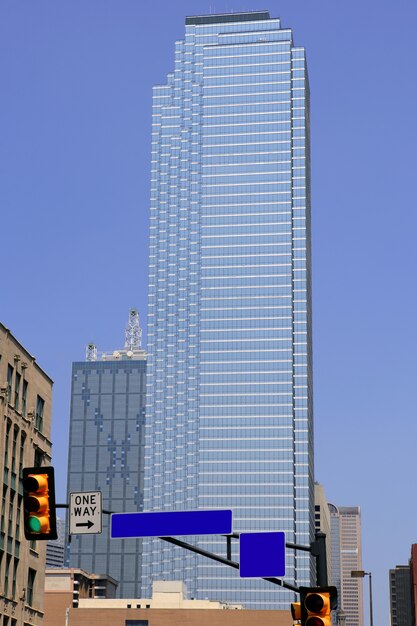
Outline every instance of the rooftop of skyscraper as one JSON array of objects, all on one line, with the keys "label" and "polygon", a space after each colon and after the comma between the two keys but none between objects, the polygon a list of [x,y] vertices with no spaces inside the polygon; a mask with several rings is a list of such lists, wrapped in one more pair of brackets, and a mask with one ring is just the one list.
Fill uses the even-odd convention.
[{"label": "rooftop of skyscraper", "polygon": [[137,360],[141,360],[146,359],[147,353],[143,349],[141,344],[142,334],[139,317],[138,309],[132,308],[129,313],[129,319],[125,331],[125,340],[124,347],[110,352],[98,351],[96,344],[92,342],[86,345],[86,360],[90,361]]},{"label": "rooftop of skyscraper", "polygon": [[190,16],[186,18],[186,25],[197,25],[215,23],[240,22],[247,21],[265,20],[270,18],[269,11],[250,11],[248,12],[244,12],[210,15]]}]

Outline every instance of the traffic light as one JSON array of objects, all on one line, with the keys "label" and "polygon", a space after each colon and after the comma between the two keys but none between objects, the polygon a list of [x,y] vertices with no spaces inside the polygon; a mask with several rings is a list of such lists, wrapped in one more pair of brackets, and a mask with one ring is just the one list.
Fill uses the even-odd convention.
[{"label": "traffic light", "polygon": [[295,603],[291,603],[291,612],[294,622],[300,622],[301,620],[301,603],[299,602],[293,602]]},{"label": "traffic light", "polygon": [[337,588],[333,587],[316,587],[314,588],[300,587],[301,605],[301,622],[302,626],[331,626],[331,611],[337,609]]},{"label": "traffic light", "polygon": [[57,539],[55,497],[54,472],[53,467],[33,467],[31,468],[23,468],[23,498],[24,532],[26,539],[35,540],[50,540]]}]

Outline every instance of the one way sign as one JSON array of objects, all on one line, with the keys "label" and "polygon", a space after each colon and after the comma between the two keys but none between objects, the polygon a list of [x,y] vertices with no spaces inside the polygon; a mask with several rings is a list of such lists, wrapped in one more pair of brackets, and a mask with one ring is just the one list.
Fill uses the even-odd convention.
[{"label": "one way sign", "polygon": [[94,492],[90,492],[70,493],[70,503],[69,512],[70,516],[69,523],[69,534],[96,534],[102,532],[102,495],[99,490]]}]

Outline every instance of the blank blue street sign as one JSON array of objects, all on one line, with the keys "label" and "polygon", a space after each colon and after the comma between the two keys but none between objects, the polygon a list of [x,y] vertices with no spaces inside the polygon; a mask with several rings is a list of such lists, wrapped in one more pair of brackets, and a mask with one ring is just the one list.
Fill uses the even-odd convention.
[{"label": "blank blue street sign", "polygon": [[158,537],[219,534],[232,534],[232,510],[197,510],[195,511],[154,512],[132,513],[120,513],[111,515],[111,538],[148,537]]},{"label": "blank blue street sign", "polygon": [[240,577],[246,578],[285,577],[285,532],[265,532],[263,533],[240,533]]}]

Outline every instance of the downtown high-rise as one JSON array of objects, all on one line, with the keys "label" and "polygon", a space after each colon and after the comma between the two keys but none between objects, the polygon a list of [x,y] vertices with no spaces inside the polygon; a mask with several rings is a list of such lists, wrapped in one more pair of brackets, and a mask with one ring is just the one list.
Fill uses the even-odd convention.
[{"label": "downtown high-rise", "polygon": [[[124,348],[108,353],[99,354],[94,344],[88,344],[86,352],[86,361],[73,362],[72,371],[70,427],[68,469],[68,502],[70,493],[97,491],[102,492],[102,509],[117,512],[136,511],[142,509],[143,487],[143,457],[146,377],[146,353],[141,347],[141,335],[138,310],[132,309],[129,315]],[[109,515],[103,515],[101,534],[75,534],[68,547],[68,563],[71,568],[80,568],[91,574],[103,574],[110,576],[118,582],[117,596],[128,598],[140,597],[141,575],[141,539],[111,539],[109,532]]]},{"label": "downtown high-rise", "polygon": [[338,589],[338,609],[344,612],[346,626],[363,626],[364,622],[363,611],[363,583],[361,577],[352,577],[352,571],[362,571],[362,542],[360,508],[355,506],[342,506],[338,507],[329,503],[331,531],[331,540],[332,582]]},{"label": "downtown high-rise", "polygon": [[[287,541],[308,545],[314,534],[310,218],[309,145],[309,93],[305,49],[294,44],[292,31],[264,11],[186,18],[185,38],[175,43],[175,66],[165,85],[155,86],[153,96],[147,395],[144,510],[169,510],[233,508],[235,531],[285,530]],[[295,595],[262,581],[242,581],[234,570],[154,540],[147,542],[143,556],[144,591],[154,579],[185,580],[191,596],[243,603],[249,608],[286,608]],[[286,581],[302,585],[311,584],[313,568],[308,552],[288,551]],[[224,537],[195,539],[202,547],[225,555]],[[234,545],[232,559],[240,560]]]}]

